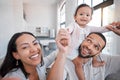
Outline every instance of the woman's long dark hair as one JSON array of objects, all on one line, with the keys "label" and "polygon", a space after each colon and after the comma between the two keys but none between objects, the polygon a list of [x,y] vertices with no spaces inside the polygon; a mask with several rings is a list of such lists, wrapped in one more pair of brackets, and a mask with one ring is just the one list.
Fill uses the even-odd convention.
[{"label": "woman's long dark hair", "polygon": [[[32,33],[28,32],[19,32],[21,33],[17,33],[13,35],[8,44],[7,51],[7,53],[3,62],[0,68],[0,76],[4,77],[5,75],[13,69],[16,69],[17,71],[18,67],[19,69],[20,67],[23,72],[26,78],[28,77],[29,73],[26,72],[22,63],[21,60],[17,60],[14,58],[12,53],[15,52],[17,52],[16,44],[16,40],[21,36],[24,34],[28,34],[34,36],[32,37],[36,38]],[[43,57],[41,57],[41,67],[43,64]],[[15,64],[19,63],[18,64],[18,65]]]}]

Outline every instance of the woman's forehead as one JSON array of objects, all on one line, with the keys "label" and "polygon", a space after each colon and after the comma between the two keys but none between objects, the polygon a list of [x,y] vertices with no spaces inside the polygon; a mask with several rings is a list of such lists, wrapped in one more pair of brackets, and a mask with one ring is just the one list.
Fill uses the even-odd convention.
[{"label": "woman's forehead", "polygon": [[32,35],[28,34],[24,34],[22,35],[16,40],[16,44],[17,44],[25,42],[30,42],[36,40]]}]

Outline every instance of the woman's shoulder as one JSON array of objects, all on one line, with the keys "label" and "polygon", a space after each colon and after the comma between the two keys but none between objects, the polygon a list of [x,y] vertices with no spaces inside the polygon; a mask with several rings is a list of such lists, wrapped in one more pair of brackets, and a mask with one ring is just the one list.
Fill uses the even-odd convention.
[{"label": "woman's shoulder", "polygon": [[14,69],[12,70],[4,76],[7,77],[17,77],[21,79],[22,80],[26,80],[26,79],[22,71],[20,70],[22,69]]}]

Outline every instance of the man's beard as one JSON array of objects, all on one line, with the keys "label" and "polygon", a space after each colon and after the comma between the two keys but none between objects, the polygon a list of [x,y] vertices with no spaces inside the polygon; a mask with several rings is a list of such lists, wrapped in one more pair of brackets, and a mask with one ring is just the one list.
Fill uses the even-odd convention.
[{"label": "man's beard", "polygon": [[92,55],[83,56],[81,53],[81,44],[78,49],[79,55],[77,56],[84,58],[91,58],[97,55],[98,54]]}]

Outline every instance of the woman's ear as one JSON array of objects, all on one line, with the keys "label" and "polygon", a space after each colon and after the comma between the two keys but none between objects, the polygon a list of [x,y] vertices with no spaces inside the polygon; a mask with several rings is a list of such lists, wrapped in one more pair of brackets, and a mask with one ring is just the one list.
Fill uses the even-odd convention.
[{"label": "woman's ear", "polygon": [[12,53],[14,58],[17,60],[19,59],[19,54],[16,52],[14,52]]}]

